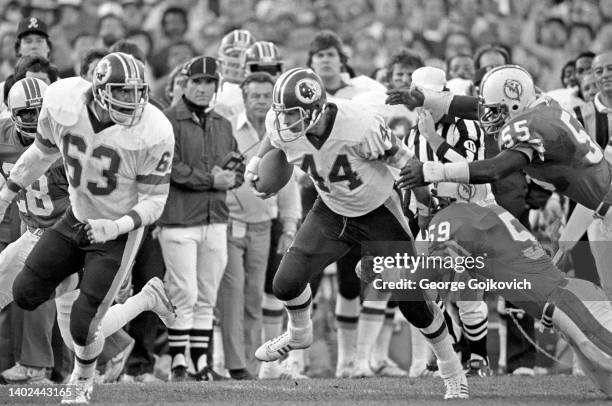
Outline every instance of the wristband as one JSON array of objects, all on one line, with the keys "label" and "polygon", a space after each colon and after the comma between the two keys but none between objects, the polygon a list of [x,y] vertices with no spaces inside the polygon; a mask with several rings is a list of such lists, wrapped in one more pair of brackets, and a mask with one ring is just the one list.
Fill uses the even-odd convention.
[{"label": "wristband", "polygon": [[131,231],[135,228],[135,224],[134,221],[131,216],[127,215],[124,216],[114,221],[118,228],[118,233],[119,235],[127,233]]},{"label": "wristband", "polygon": [[465,162],[448,163],[444,164],[440,162],[425,162],[423,165],[423,171],[424,179],[427,183],[448,182],[469,183],[469,167],[468,163],[464,161]]}]

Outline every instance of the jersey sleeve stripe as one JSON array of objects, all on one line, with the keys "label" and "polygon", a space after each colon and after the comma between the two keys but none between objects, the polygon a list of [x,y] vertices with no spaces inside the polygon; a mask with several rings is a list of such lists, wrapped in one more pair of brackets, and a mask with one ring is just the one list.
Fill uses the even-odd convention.
[{"label": "jersey sleeve stripe", "polygon": [[48,140],[44,138],[38,133],[36,135],[36,140],[41,144],[46,147],[50,149],[58,149],[57,145]]},{"label": "jersey sleeve stripe", "polygon": [[157,185],[166,184],[170,182],[170,174],[162,175],[164,176],[157,175],[153,175],[149,174],[151,175],[137,175],[136,177],[136,181],[143,184],[152,185]]},{"label": "jersey sleeve stripe", "polygon": [[140,228],[142,224],[142,220],[140,216],[136,211],[132,210],[126,214],[133,220],[134,224],[134,229]]}]

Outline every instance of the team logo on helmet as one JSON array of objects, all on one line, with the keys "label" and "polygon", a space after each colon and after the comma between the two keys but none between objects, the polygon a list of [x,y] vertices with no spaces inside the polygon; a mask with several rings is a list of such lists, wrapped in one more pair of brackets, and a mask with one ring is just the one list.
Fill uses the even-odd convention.
[{"label": "team logo on helmet", "polygon": [[305,78],[297,82],[295,89],[296,96],[299,101],[306,104],[310,104],[319,99],[322,94],[322,90],[320,84],[314,80],[310,78]]},{"label": "team logo on helmet", "polygon": [[523,89],[521,84],[519,81],[512,79],[506,79],[503,88],[504,93],[508,99],[512,100],[519,101],[523,93]]},{"label": "team logo on helmet", "polygon": [[112,72],[112,68],[110,63],[108,59],[103,59],[97,64],[96,69],[94,75],[98,84],[103,84],[107,82],[110,77]]},{"label": "team logo on helmet", "polygon": [[465,201],[470,201],[474,197],[476,193],[476,189],[474,185],[473,185],[461,183],[457,185],[457,196],[461,199]]}]

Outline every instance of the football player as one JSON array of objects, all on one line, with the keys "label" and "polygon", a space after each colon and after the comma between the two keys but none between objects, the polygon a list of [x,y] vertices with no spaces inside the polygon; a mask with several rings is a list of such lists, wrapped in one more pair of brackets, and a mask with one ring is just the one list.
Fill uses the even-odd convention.
[{"label": "football player", "polygon": [[[475,266],[464,266],[468,278],[433,261],[429,261],[432,266],[413,269],[397,268],[377,274],[383,282],[410,280],[417,284],[426,278],[431,282],[464,282],[467,286],[459,290],[460,296],[469,297],[474,293],[466,279],[481,282],[485,280],[508,283],[504,287],[497,290],[500,295],[516,304],[535,317],[540,317],[545,327],[556,328],[574,349],[585,372],[598,388],[608,396],[612,396],[612,304],[607,300],[604,291],[592,283],[581,279],[569,278],[555,267],[550,258],[536,239],[521,223],[502,207],[481,198],[486,191],[482,190],[483,185],[466,185],[452,186],[448,183],[437,190],[437,198],[433,198],[425,187],[413,189],[419,201],[431,207],[434,215],[427,227],[428,233],[427,251],[430,259],[464,258],[464,264],[471,258]],[[371,283],[376,277],[371,266],[359,264],[358,273],[364,282]],[[514,281],[523,281],[524,285],[513,287]],[[457,193],[462,189],[467,193]]]},{"label": "football player", "polygon": [[249,47],[245,53],[244,58],[243,65],[246,75],[257,72],[265,72],[269,74],[276,80],[280,76],[284,69],[284,61],[278,48],[274,43],[265,41],[258,41]]},{"label": "football player", "polygon": [[[474,184],[489,183],[522,169],[539,184],[551,190],[556,190],[583,206],[575,209],[566,227],[577,240],[588,227],[601,284],[608,297],[612,299],[612,274],[608,268],[611,261],[612,249],[610,245],[612,212],[608,209],[612,203],[612,170],[601,149],[591,138],[577,120],[557,103],[545,97],[538,97],[532,77],[524,68],[514,65],[505,65],[491,69],[483,78],[480,89],[480,104],[477,98],[466,96],[456,96],[457,101],[451,94],[426,91],[409,92],[395,91],[390,95],[390,103],[405,101],[414,104],[422,104],[433,111],[448,112],[450,107],[454,114],[469,118],[477,115],[486,133],[497,137],[502,152],[493,158],[470,163],[410,162],[401,172],[400,187],[413,187],[431,183],[449,181]],[[562,249],[571,249],[571,244],[560,242]],[[593,225],[589,227],[594,217]]]},{"label": "football player", "polygon": [[211,105],[213,105],[216,112],[228,118],[243,111],[242,92],[241,94],[240,84],[245,77],[245,69],[244,62],[246,52],[256,41],[252,34],[246,30],[236,29],[227,34],[222,39],[218,51],[218,60],[221,79],[215,98]]},{"label": "football player", "polygon": [[0,215],[4,215],[7,207],[19,192],[33,184],[61,157],[67,172],[70,205],[61,219],[44,233],[26,260],[24,268],[17,276],[13,285],[14,300],[22,308],[30,311],[52,297],[57,286],[66,278],[82,270],[80,292],[72,307],[70,321],[70,334],[74,344],[75,367],[70,379],[73,390],[70,396],[63,399],[64,403],[86,403],[90,399],[96,362],[104,342],[104,335],[100,330],[100,322],[130,269],[143,235],[143,225],[151,224],[161,215],[169,189],[169,176],[174,148],[174,139],[171,125],[161,112],[148,103],[148,86],[144,79],[144,66],[129,54],[111,53],[99,61],[91,83],[79,78],[70,78],[56,82],[48,88],[40,111],[35,141],[18,159],[0,193]]},{"label": "football player", "polygon": [[[267,117],[266,125],[269,136],[248,164],[246,178],[259,196],[266,197],[256,190],[260,161],[266,152],[276,148],[284,151],[288,162],[300,168],[309,175],[316,187],[319,196],[299,229],[292,245],[284,256],[274,279],[273,287],[275,296],[284,303],[289,316],[288,330],[283,334],[265,343],[257,349],[255,356],[262,361],[275,361],[292,350],[308,348],[313,341],[310,280],[330,264],[339,260],[350,251],[370,241],[405,241],[406,252],[413,253],[412,237],[407,223],[401,211],[400,196],[394,188],[394,177],[388,168],[402,168],[410,157],[407,148],[396,140],[386,126],[383,117],[361,104],[343,100],[328,101],[322,79],[310,69],[295,68],[285,72],[276,82],[273,93],[273,106]],[[454,353],[441,311],[430,302],[425,301],[422,291],[416,291],[412,300],[400,302],[400,308],[405,317],[426,336],[438,358],[438,363],[447,388],[445,398],[468,398],[467,382],[459,361]]]}]

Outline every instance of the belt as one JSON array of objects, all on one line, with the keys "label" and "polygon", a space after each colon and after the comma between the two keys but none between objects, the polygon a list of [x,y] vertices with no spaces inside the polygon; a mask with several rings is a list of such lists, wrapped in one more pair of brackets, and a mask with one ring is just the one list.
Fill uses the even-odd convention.
[{"label": "belt", "polygon": [[45,230],[44,228],[37,228],[27,225],[29,226],[26,226],[27,231],[34,235],[38,237],[41,237],[43,234]]}]

